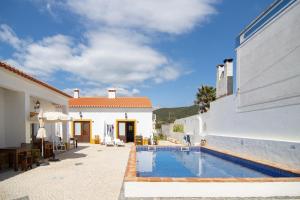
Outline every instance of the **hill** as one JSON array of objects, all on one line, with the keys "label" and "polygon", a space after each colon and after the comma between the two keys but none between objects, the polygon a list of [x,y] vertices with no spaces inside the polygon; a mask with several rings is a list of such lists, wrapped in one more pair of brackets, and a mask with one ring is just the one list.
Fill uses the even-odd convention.
[{"label": "hill", "polygon": [[157,115],[156,116],[156,117],[158,124],[168,123],[172,123],[173,122],[177,119],[186,117],[194,115],[198,113],[199,111],[199,106],[197,105],[194,105],[186,107],[166,108],[161,108],[154,111],[152,112]]}]

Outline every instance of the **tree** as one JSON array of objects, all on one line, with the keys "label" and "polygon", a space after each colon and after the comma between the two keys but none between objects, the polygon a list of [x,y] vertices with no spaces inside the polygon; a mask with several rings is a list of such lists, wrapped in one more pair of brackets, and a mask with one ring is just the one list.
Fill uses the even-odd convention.
[{"label": "tree", "polygon": [[201,88],[198,88],[198,93],[197,91],[196,97],[195,104],[199,105],[199,108],[201,113],[206,112],[209,110],[210,106],[210,102],[214,101],[216,98],[216,89],[214,87],[205,85],[202,85]]}]

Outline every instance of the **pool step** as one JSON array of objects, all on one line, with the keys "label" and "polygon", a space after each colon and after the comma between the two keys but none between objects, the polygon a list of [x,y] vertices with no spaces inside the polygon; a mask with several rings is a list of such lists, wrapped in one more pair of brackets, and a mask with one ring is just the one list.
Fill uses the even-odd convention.
[{"label": "pool step", "polygon": [[148,146],[148,151],[156,151],[156,147],[154,146]]},{"label": "pool step", "polygon": [[190,148],[188,147],[181,147],[181,151],[190,151]]}]

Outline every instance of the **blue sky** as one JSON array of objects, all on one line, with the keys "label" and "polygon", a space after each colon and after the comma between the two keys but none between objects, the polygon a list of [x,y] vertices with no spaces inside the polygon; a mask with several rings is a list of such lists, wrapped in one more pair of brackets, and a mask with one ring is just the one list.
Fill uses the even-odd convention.
[{"label": "blue sky", "polygon": [[191,105],[194,101],[197,88],[203,84],[215,86],[215,66],[228,57],[235,58],[235,39],[239,32],[267,7],[271,4],[273,0],[167,0],[138,1],[132,0],[87,0],[83,1],[65,0],[61,1],[47,0],[2,0],[0,4],[0,59],[45,81],[66,92],[71,93],[73,88],[80,88],[82,95],[90,96],[101,96],[106,95],[106,89],[110,87],[117,87],[119,95],[126,96],[149,96],[155,106],[167,107]]}]

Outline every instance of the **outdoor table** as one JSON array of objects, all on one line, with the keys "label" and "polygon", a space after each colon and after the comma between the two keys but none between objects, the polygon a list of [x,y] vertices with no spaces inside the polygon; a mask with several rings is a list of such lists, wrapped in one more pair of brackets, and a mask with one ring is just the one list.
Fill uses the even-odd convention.
[{"label": "outdoor table", "polygon": [[70,138],[70,140],[74,143],[72,144],[76,147],[74,148],[77,148],[78,144],[77,138]]},{"label": "outdoor table", "polygon": [[[17,147],[3,147],[5,148],[0,148],[0,153],[8,153],[10,157],[11,155],[13,158],[13,167],[15,171],[18,171],[18,164],[19,162],[18,157],[19,153],[30,151],[28,149]],[[12,165],[8,166],[11,167],[11,166]]]}]

